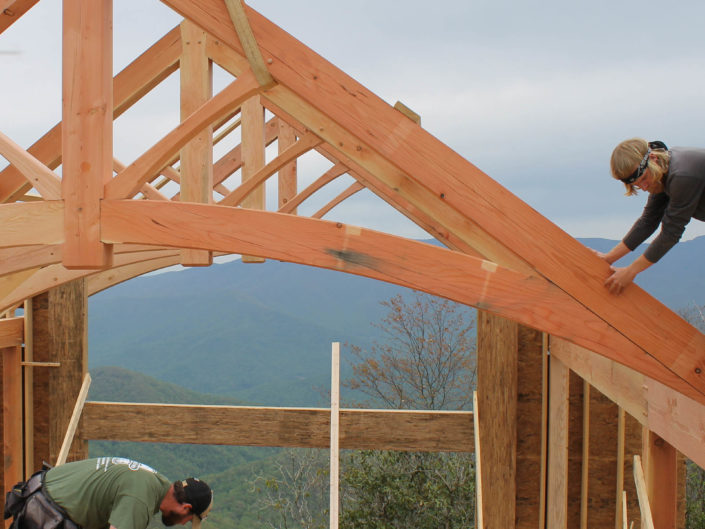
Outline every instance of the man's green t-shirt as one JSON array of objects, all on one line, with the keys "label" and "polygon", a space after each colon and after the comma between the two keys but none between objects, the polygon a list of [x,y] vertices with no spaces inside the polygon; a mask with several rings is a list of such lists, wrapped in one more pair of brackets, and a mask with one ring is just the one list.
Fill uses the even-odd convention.
[{"label": "man's green t-shirt", "polygon": [[50,497],[67,512],[70,518],[84,529],[105,529],[111,525],[119,529],[145,529],[153,515],[157,513],[162,500],[172,484],[164,477],[148,466],[125,458],[109,458],[105,457],[69,463],[49,470],[45,476],[46,489]]}]

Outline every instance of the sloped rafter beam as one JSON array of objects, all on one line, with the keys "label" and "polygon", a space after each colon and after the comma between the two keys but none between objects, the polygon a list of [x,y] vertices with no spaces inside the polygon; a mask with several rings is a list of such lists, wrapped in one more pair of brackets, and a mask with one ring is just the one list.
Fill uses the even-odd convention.
[{"label": "sloped rafter beam", "polygon": [[[144,197],[153,200],[170,200],[166,196],[161,193],[153,186],[148,183],[144,183],[140,190]],[[126,168],[125,164],[113,157],[113,169],[116,173],[120,173],[122,171]]]},{"label": "sloped rafter beam", "polygon": [[15,22],[40,0],[0,0],[0,34],[2,33]]},{"label": "sloped rafter beam", "polygon": [[222,199],[219,203],[220,205],[235,206],[240,205],[242,201],[260,185],[264,183],[267,179],[288,163],[314,148],[321,143],[322,140],[312,133],[308,132],[301,137],[298,141],[276,157],[259,170],[252,175],[237,188]]},{"label": "sloped rafter beam", "polygon": [[148,179],[163,169],[178,150],[203,129],[223,115],[239,107],[246,99],[259,92],[260,88],[251,72],[246,72],[216,95],[201,106],[174,129],[137,159],[105,186],[105,197],[109,199],[133,197]]},{"label": "sloped rafter beam", "polygon": [[631,367],[697,400],[705,402],[703,395],[559,289],[541,279],[516,272],[486,261],[426,244],[343,224],[255,210],[183,203],[121,200],[104,202],[102,224],[107,243],[149,243],[177,247],[190,247],[257,256],[342,271],[385,281],[420,290],[492,312],[567,339]]},{"label": "sloped rafter beam", "polygon": [[45,200],[57,200],[61,198],[61,180],[54,172],[22,148],[8,137],[0,132],[0,154],[19,170],[22,175],[26,178],[30,185],[36,189]]},{"label": "sloped rafter beam", "polygon": [[[499,241],[546,278],[612,326],[630,341],[696,389],[701,397],[705,392],[705,336],[635,285],[631,286],[621,296],[611,296],[602,285],[610,267],[585,247],[449,148],[349,77],[253,10],[246,7],[249,20],[270,72],[279,84],[265,95],[297,118],[303,113],[296,106],[301,100],[318,111],[333,125],[347,132],[353,142],[349,145],[330,142],[325,131],[302,118],[303,123],[333,145],[369,169],[379,183],[395,190],[402,184],[417,186],[434,196],[434,200],[419,200],[415,203],[426,208],[431,216],[441,215],[445,207],[454,210],[493,241]],[[241,51],[235,31],[227,23],[225,6],[215,0],[206,0],[196,3],[185,0],[161,0],[182,15],[194,21],[215,37],[236,50]],[[398,170],[395,174],[374,169],[371,165],[382,158]],[[409,176],[409,181],[399,182],[401,175]]]},{"label": "sloped rafter beam", "polygon": [[[113,118],[117,118],[142,97],[177,69],[181,51],[180,34],[178,26],[168,33],[115,77],[113,90],[114,102]],[[61,123],[59,123],[29,148],[28,153],[52,170],[61,164]],[[0,171],[0,203],[12,202],[26,193],[32,187],[15,166],[11,165]]]},{"label": "sloped rafter beam", "polygon": [[247,59],[259,84],[264,87],[273,85],[274,80],[268,71],[261,53],[249,23],[247,17],[242,0],[225,0],[226,7]]}]

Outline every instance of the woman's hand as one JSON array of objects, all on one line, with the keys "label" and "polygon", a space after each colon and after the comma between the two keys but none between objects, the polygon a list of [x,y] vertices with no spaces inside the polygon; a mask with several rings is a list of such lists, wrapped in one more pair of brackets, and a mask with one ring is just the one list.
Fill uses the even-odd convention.
[{"label": "woman's hand", "polygon": [[611,294],[618,295],[623,291],[625,287],[632,283],[637,274],[632,271],[630,267],[610,267],[613,273],[610,277],[608,277],[604,284],[608,289]]}]

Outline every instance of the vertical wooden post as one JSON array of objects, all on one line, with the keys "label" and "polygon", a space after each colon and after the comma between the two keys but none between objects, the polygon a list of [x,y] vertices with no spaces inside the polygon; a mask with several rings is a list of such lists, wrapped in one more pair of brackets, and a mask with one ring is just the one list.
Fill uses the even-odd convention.
[{"label": "vertical wooden post", "polygon": [[[52,400],[49,393],[49,375],[51,368],[32,368],[32,402],[27,404],[32,407],[33,416],[32,437],[34,446],[33,455],[33,466],[26,471],[30,474],[39,469],[43,461],[50,462],[49,439],[49,419]],[[32,309],[32,325],[33,361],[44,362],[55,361],[50,341],[49,320],[49,292],[34,296],[31,301]]]},{"label": "vertical wooden post", "polygon": [[547,505],[547,529],[567,529],[568,512],[568,431],[569,409],[569,370],[563,363],[554,356],[551,356],[549,370],[549,431]]},{"label": "vertical wooden post", "polygon": [[644,472],[654,526],[660,529],[675,529],[677,524],[678,491],[677,452],[674,447],[654,433],[650,431],[644,436],[645,448],[643,459],[645,463]]},{"label": "vertical wooden post", "polygon": [[63,265],[68,268],[104,268],[112,263],[112,246],[101,243],[100,208],[104,185],[112,178],[113,73],[112,68],[112,0],[63,0],[63,44],[62,197],[65,203],[64,227],[65,239],[62,252]]},{"label": "vertical wooden post", "polygon": [[0,348],[0,353],[2,357],[3,437],[3,453],[4,457],[3,470],[4,490],[6,491],[23,478],[23,451],[22,402],[21,346]]},{"label": "vertical wooden post", "polygon": [[482,453],[483,518],[486,529],[503,529],[515,527],[516,513],[517,411],[518,325],[514,322],[484,312],[478,311],[478,391],[478,399]]},{"label": "vertical wooden post", "polygon": [[[181,116],[182,122],[200,106],[212,97],[212,64],[206,52],[206,33],[190,21],[185,20],[181,23],[182,53],[180,64],[181,86]],[[185,202],[212,203],[213,177],[213,135],[212,126],[208,126],[184,146],[180,155],[180,200]],[[181,264],[187,266],[207,266],[212,264],[212,252],[205,250],[181,249]]]},{"label": "vertical wooden post", "polygon": [[[33,471],[34,467],[34,416],[33,403],[34,399],[33,394],[33,367],[28,365],[23,369],[24,385],[24,442],[25,460],[24,464],[25,472],[25,478],[29,477]],[[33,305],[31,299],[24,302],[24,318],[25,322],[24,329],[24,358],[25,362],[33,362]]]},{"label": "vertical wooden post", "polygon": [[580,529],[588,529],[588,502],[589,480],[590,440],[590,386],[587,381],[583,381],[583,434],[581,484],[580,521]]},{"label": "vertical wooden post", "polygon": [[616,509],[615,524],[615,529],[621,529],[625,518],[626,501],[623,497],[627,495],[624,489],[624,474],[625,452],[626,417],[625,410],[620,407],[618,412],[617,449],[617,468],[616,491],[616,500],[615,505]]},{"label": "vertical wooden post", "polygon": [[475,466],[476,478],[475,482],[476,488],[476,510],[475,517],[477,529],[484,529],[483,507],[482,466],[482,455],[480,429],[480,416],[477,391],[473,391],[473,413],[475,457]]},{"label": "vertical wooden post", "polygon": [[[282,208],[285,204],[295,196],[297,192],[297,161],[293,160],[281,168],[278,173],[278,208]],[[278,122],[279,131],[278,132],[278,153],[280,154],[296,142],[296,136],[293,128],[280,119]],[[297,212],[295,209],[290,212],[295,215]]]},{"label": "vertical wooden post", "polygon": [[[246,100],[241,109],[241,118],[242,158],[243,162],[242,169],[242,182],[246,181],[265,165],[265,134],[264,111],[258,95]],[[242,201],[242,207],[261,210],[265,210],[265,185],[261,184],[247,197]],[[263,258],[252,256],[242,256],[243,262],[258,263],[264,262]]]},{"label": "vertical wooden post", "polygon": [[332,345],[331,392],[330,443],[330,493],[329,497],[330,505],[330,529],[338,529],[339,523],[339,431],[340,391],[339,376],[340,354],[340,343],[335,341]]}]

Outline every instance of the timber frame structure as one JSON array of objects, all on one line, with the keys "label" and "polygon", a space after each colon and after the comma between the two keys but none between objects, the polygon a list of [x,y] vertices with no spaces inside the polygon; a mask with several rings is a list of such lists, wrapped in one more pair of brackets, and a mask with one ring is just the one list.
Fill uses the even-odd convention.
[{"label": "timber frame structure", "polygon": [[[0,131],[0,153],[11,163],[0,172],[0,330],[3,378],[3,477],[6,489],[43,459],[54,461],[86,368],[86,297],[127,279],[171,265],[208,266],[218,254],[241,254],[246,261],[274,259],[351,273],[410,287],[478,308],[478,389],[482,447],[483,518],[487,527],[622,527],[621,490],[628,489],[631,519],[636,496],[624,475],[632,454],[642,454],[657,528],[677,526],[679,452],[705,467],[705,336],[635,285],[616,298],[602,286],[609,265],[422,128],[416,115],[403,105],[391,106],[239,0],[161,0],[185,20],[112,78],[112,0],[63,0],[63,120],[25,150]],[[81,457],[87,439],[101,439],[274,446],[329,446],[327,410],[180,406],[180,421],[196,421],[202,428],[195,440],[192,428],[172,429],[160,419],[170,415],[170,406],[87,402],[71,457]],[[472,414],[341,410],[341,447],[413,450],[473,450]],[[112,122],[178,69],[181,82],[181,124],[125,166],[113,154]],[[366,188],[436,237],[446,249],[322,218],[338,204]],[[309,218],[297,215],[297,207],[319,189],[345,174],[354,184]],[[306,189],[298,189],[296,159],[311,150],[330,161],[330,168]],[[0,34],[39,0],[0,0]],[[233,76],[232,84],[212,95],[212,62]],[[237,130],[242,142],[214,161],[213,146]],[[264,183],[278,175],[277,211],[266,210]],[[279,153],[267,163],[264,148],[276,141]]]}]

